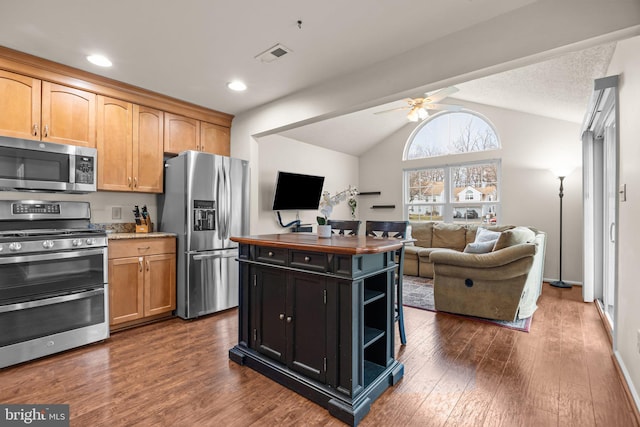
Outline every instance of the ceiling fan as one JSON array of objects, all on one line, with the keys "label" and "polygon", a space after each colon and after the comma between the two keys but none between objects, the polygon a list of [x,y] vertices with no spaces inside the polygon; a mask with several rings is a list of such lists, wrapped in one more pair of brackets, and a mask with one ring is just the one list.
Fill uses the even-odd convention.
[{"label": "ceiling fan", "polygon": [[437,103],[440,101],[458,91],[459,89],[453,86],[430,93],[426,93],[424,98],[408,98],[404,99],[408,105],[403,107],[377,112],[374,114],[380,114],[394,111],[410,109],[407,115],[407,119],[414,122],[424,119],[434,112],[442,110],[455,111],[460,111],[463,107],[456,105]]}]

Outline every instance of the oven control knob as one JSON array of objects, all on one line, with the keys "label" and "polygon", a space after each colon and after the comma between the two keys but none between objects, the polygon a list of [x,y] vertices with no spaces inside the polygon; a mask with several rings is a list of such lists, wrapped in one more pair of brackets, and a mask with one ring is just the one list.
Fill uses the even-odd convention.
[{"label": "oven control knob", "polygon": [[81,246],[83,242],[82,241],[81,239],[74,239],[72,240],[72,244],[75,248],[75,246]]},{"label": "oven control knob", "polygon": [[54,245],[54,242],[51,240],[44,240],[42,244],[43,248],[47,249],[51,249]]},{"label": "oven control knob", "polygon": [[20,243],[18,242],[13,242],[9,244],[9,250],[15,252],[21,250],[22,247]]},{"label": "oven control knob", "polygon": [[87,238],[86,240],[86,244],[88,245],[92,245],[96,244],[96,239],[94,238]]}]

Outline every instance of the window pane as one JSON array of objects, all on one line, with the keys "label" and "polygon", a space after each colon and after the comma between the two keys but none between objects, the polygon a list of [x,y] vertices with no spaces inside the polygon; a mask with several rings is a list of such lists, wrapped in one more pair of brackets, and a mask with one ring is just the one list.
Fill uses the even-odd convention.
[{"label": "window pane", "polygon": [[442,215],[443,209],[443,205],[419,205],[413,204],[408,206],[409,217],[409,221],[415,222],[422,221],[442,221],[443,219]]},{"label": "window pane", "polygon": [[490,124],[480,116],[467,112],[448,112],[439,114],[424,122],[409,142],[406,160],[454,154],[492,150],[500,147],[496,133]]},{"label": "window pane", "polygon": [[435,203],[442,202],[444,194],[444,169],[425,169],[417,171],[408,171],[408,196],[406,201],[409,203],[423,203],[428,202]]},{"label": "window pane", "polygon": [[453,203],[485,202],[490,201],[497,201],[498,188],[497,175],[497,163],[490,163],[488,164],[483,164],[454,167],[451,168],[452,190],[453,193],[451,199]]}]

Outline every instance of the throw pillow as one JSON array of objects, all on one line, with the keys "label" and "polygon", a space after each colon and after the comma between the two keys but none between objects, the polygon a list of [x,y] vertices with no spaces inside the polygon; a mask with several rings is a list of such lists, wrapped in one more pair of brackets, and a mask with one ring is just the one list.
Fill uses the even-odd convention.
[{"label": "throw pillow", "polygon": [[494,242],[500,237],[501,233],[497,231],[491,231],[486,229],[482,227],[478,227],[474,243],[486,242],[490,241],[494,241]]},{"label": "throw pillow", "polygon": [[464,250],[465,253],[480,254],[484,253],[488,253],[492,251],[498,239],[481,242],[476,242],[467,244]]},{"label": "throw pillow", "polygon": [[508,247],[523,243],[529,243],[535,241],[535,232],[526,227],[519,226],[512,229],[507,230],[501,233],[500,236],[495,244],[493,251],[496,251]]}]

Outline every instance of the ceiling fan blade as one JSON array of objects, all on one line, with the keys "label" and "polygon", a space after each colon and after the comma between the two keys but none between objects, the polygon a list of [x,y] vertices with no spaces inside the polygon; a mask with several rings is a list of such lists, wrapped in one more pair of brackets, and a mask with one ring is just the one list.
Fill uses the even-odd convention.
[{"label": "ceiling fan blade", "polygon": [[375,112],[373,113],[376,114],[380,114],[387,113],[395,111],[404,110],[412,108],[413,107],[408,106],[404,107],[394,108],[392,109]]},{"label": "ceiling fan blade", "polygon": [[457,111],[461,111],[463,107],[458,105],[448,104],[437,104],[429,103],[423,107],[429,110],[440,110]]},{"label": "ceiling fan blade", "polygon": [[459,89],[453,86],[445,88],[430,94],[427,92],[425,100],[427,103],[435,103],[459,91]]}]

